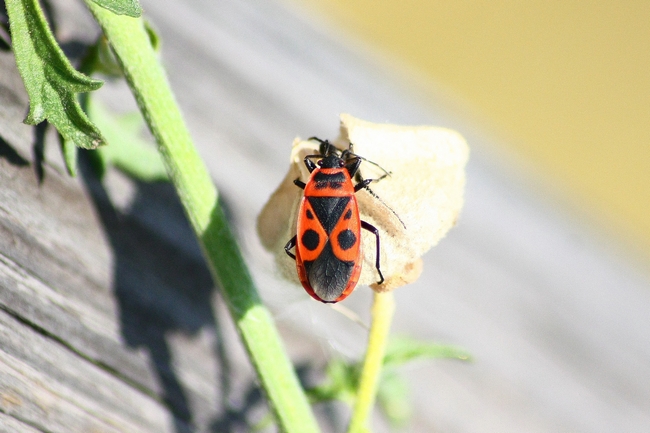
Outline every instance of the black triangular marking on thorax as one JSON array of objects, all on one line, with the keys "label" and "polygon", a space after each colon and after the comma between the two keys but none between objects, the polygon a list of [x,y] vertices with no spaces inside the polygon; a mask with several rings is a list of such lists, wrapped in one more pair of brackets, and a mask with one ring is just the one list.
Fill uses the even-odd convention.
[{"label": "black triangular marking on thorax", "polygon": [[317,217],[327,234],[330,234],[332,230],[340,218],[350,199],[350,197],[308,197],[309,202],[314,210]]}]

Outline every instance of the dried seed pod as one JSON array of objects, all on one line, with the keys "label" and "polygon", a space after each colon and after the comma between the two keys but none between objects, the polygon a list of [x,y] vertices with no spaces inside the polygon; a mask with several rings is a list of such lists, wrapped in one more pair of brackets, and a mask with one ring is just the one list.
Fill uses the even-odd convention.
[{"label": "dried seed pod", "polygon": [[[369,285],[377,291],[387,291],[415,281],[422,271],[421,256],[439,241],[455,223],[462,205],[465,180],[465,166],[469,152],[465,140],[457,133],[448,129],[425,126],[402,126],[387,124],[377,124],[357,119],[347,114],[341,114],[341,136],[332,142],[342,149],[347,148],[349,142],[353,143],[354,153],[368,160],[362,162],[359,173],[364,179],[381,177],[384,173],[379,166],[391,174],[357,193],[361,218],[379,229],[381,240],[381,269],[387,281],[377,286],[378,275],[375,266],[375,239],[370,233],[362,233],[363,265],[359,284]],[[297,210],[303,191],[294,185],[293,180],[307,181],[309,173],[303,162],[304,156],[318,153],[318,142],[295,139],[292,147],[289,171],[258,217],[258,232],[263,245],[273,253],[283,276],[298,283],[295,262],[285,254],[284,246],[291,237],[295,235]]]}]

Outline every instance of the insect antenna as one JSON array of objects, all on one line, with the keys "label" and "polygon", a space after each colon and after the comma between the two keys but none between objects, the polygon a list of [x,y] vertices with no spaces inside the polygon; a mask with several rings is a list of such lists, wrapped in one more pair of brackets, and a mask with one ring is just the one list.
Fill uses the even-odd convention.
[{"label": "insect antenna", "polygon": [[320,143],[319,149],[320,155],[324,157],[333,154],[338,155],[340,151],[331,143],[327,139],[323,140],[314,136],[309,138],[308,137],[308,141],[314,140]]},{"label": "insect antenna", "polygon": [[[367,185],[363,188],[368,191],[373,198],[377,200],[382,204],[388,209],[390,210],[393,215],[397,218],[405,230],[407,228],[406,227],[404,223],[396,212],[379,196],[368,186]],[[384,174],[384,176],[382,178],[386,176]]]},{"label": "insect antenna", "polygon": [[392,173],[388,171],[378,164],[364,157],[357,154],[353,152],[353,146],[354,146],[352,142],[349,143],[349,148],[341,152],[341,157],[345,160],[350,159],[351,157],[359,159],[375,166],[384,172],[384,175],[378,178],[372,180],[376,181],[380,180],[388,176],[391,176]]}]

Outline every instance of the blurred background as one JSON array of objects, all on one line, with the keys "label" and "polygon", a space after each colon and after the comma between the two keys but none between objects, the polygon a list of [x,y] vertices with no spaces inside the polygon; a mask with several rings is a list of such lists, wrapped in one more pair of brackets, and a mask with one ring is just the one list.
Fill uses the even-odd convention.
[{"label": "blurred background", "polygon": [[642,1],[617,2],[611,1],[590,2],[503,1],[495,2],[408,0],[399,2],[364,0],[295,0],[328,19],[333,27],[363,41],[398,64],[414,70],[433,83],[486,130],[499,137],[498,144],[532,164],[545,181],[576,209],[585,210],[601,228],[635,249],[645,263],[650,263],[650,81],[647,74],[650,69],[650,3]]}]

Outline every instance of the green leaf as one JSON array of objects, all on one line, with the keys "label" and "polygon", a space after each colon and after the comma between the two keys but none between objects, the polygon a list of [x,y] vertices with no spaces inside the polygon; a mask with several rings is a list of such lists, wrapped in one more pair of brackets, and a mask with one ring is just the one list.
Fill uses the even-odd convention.
[{"label": "green leaf", "polygon": [[76,177],[77,173],[77,146],[60,136],[60,142],[64,159],[68,173],[71,177]]},{"label": "green leaf", "polygon": [[[451,358],[463,360],[469,360],[471,356],[464,350],[453,346],[438,344],[406,337],[392,338],[387,346],[383,362],[383,368],[379,382],[377,393],[377,401],[383,414],[395,426],[404,426],[408,421],[412,413],[408,386],[406,382],[398,373],[397,367],[411,361],[419,359],[444,358]],[[347,362],[340,359],[333,359],[328,364],[325,371],[325,379],[321,385],[305,390],[312,404],[335,400],[344,402],[352,406],[356,401],[361,372],[361,364],[356,362]]]},{"label": "green leaf", "polygon": [[[397,387],[402,387],[399,393],[402,397],[406,395],[405,384],[399,384],[393,367],[397,367],[411,361],[419,359],[444,358],[451,358],[463,360],[469,360],[470,356],[465,350],[452,346],[422,341],[407,337],[391,338],[387,347],[383,362],[384,370],[380,379],[379,392],[395,395]],[[322,384],[306,390],[312,403],[334,400],[338,400],[351,403],[355,400],[360,378],[361,366],[358,362],[347,362],[340,359],[333,359],[328,364],[325,371],[325,379]],[[391,400],[384,396],[385,402],[396,413],[405,411],[398,408],[398,400]],[[382,391],[382,387],[389,387]]]},{"label": "green leaf", "polygon": [[140,113],[134,112],[119,116],[112,114],[102,103],[90,98],[87,106],[89,116],[103,131],[109,144],[96,150],[100,154],[102,171],[109,165],[113,165],[125,173],[133,177],[146,182],[165,181],[169,180],[167,172],[161,156],[157,150],[152,144],[141,138],[141,133],[144,128],[144,123]]},{"label": "green leaf", "polygon": [[103,83],[80,73],[73,68],[55,40],[52,34],[37,0],[6,0],[6,6],[9,17],[13,48],[18,68],[24,82],[30,101],[30,108],[24,123],[36,125],[46,119],[55,126],[65,140],[84,148],[95,148],[104,143],[104,139],[97,127],[93,125],[81,108],[77,99],[77,93],[89,92],[98,89]]},{"label": "green leaf", "polygon": [[333,359],[328,363],[325,373],[325,379],[322,384],[306,390],[311,403],[316,403],[335,400],[343,401],[351,405],[354,401],[359,380],[360,369],[358,363],[349,363],[339,359]]},{"label": "green leaf", "polygon": [[161,39],[157,32],[153,27],[150,22],[146,21],[144,22],[145,26],[145,29],[149,38],[151,45],[154,50],[154,51],[159,52],[161,47],[161,43],[162,43]]},{"label": "green leaf", "polygon": [[88,75],[92,75],[95,73],[99,73],[111,78],[122,78],[123,74],[121,68],[110,47],[106,38],[102,35],[100,35],[95,43],[89,47],[79,66],[79,71]]},{"label": "green leaf", "polygon": [[392,338],[387,347],[384,359],[384,367],[390,367],[397,366],[416,359],[451,358],[462,360],[470,360],[471,358],[467,351],[458,347],[422,341],[406,337]]},{"label": "green leaf", "polygon": [[120,15],[124,15],[136,18],[141,16],[142,12],[141,6],[137,0],[91,0],[96,4],[116,14]]},{"label": "green leaf", "polygon": [[404,426],[408,421],[412,414],[412,409],[409,388],[406,380],[394,371],[385,371],[382,375],[377,394],[377,401],[382,412],[393,426]]}]

